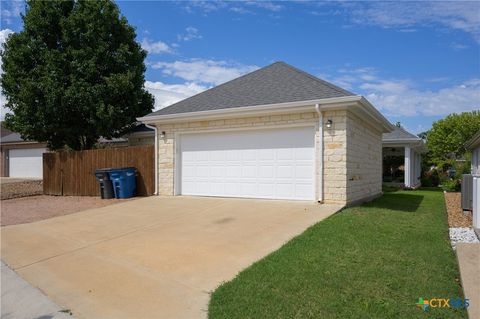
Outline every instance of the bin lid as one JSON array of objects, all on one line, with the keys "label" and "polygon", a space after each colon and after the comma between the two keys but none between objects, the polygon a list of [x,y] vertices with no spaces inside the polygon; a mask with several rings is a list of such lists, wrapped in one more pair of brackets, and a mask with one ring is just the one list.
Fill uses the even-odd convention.
[{"label": "bin lid", "polygon": [[136,168],[134,167],[123,167],[119,168],[113,168],[109,169],[110,172],[115,171],[120,171],[135,170],[136,172]]},{"label": "bin lid", "polygon": [[112,170],[114,170],[114,168],[102,168],[98,169],[95,169],[96,174],[97,172],[100,173],[107,173]]}]

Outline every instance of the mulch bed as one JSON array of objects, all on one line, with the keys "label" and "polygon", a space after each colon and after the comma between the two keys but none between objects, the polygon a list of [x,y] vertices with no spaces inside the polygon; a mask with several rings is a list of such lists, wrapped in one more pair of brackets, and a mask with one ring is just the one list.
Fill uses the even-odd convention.
[{"label": "mulch bed", "polygon": [[447,210],[449,227],[455,227],[453,228],[464,227],[472,227],[472,217],[471,212],[464,213],[461,207],[461,192],[446,192],[444,194],[445,202]]}]

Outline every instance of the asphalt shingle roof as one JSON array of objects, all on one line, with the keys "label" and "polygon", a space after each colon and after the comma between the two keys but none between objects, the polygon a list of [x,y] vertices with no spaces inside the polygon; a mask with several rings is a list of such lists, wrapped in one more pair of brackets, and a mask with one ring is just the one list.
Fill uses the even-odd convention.
[{"label": "asphalt shingle roof", "polygon": [[330,83],[313,76],[283,62],[277,62],[210,89],[152,113],[146,116],[163,115],[223,109],[251,106],[301,101],[348,96],[353,96],[354,94]]},{"label": "asphalt shingle roof", "polygon": [[2,137],[1,140],[2,143],[7,143],[22,142],[26,142],[21,136],[19,133],[13,132],[7,135]]},{"label": "asphalt shingle roof", "polygon": [[399,140],[412,139],[416,139],[420,140],[421,139],[417,136],[407,131],[404,128],[396,126],[392,132],[388,133],[384,133],[382,137],[382,140]]}]

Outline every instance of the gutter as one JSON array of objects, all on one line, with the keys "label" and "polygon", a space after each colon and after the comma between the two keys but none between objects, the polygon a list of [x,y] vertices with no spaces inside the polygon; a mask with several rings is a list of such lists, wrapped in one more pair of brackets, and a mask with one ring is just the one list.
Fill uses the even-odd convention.
[{"label": "gutter", "polygon": [[203,118],[207,117],[233,115],[241,114],[244,115],[250,113],[256,114],[261,112],[284,111],[290,108],[294,108],[297,110],[301,111],[301,107],[312,110],[314,105],[318,103],[325,104],[346,103],[350,103],[360,101],[362,97],[360,96],[349,96],[345,97],[341,97],[322,99],[301,101],[281,103],[261,105],[236,107],[221,109],[203,111],[179,113],[159,115],[151,115],[138,118],[136,119],[144,123],[170,120],[174,120],[177,122],[182,119]]},{"label": "gutter", "polygon": [[373,122],[380,127],[382,132],[393,132],[394,126],[362,96],[356,95],[352,96],[340,97],[312,100],[299,101],[273,104],[236,107],[202,111],[146,116],[137,118],[137,120],[146,124],[151,123],[176,123],[184,121],[212,120],[219,119],[232,118],[240,116],[245,117],[278,114],[293,112],[311,112],[315,111],[315,105],[319,104],[322,105],[322,110],[342,110],[349,109],[354,112],[360,113],[369,120]]},{"label": "gutter", "polygon": [[154,172],[155,176],[154,189],[154,195],[158,195],[158,134],[158,130],[156,126],[154,125],[145,124],[145,126],[154,130],[155,138],[154,153],[155,151],[154,158]]},{"label": "gutter", "polygon": [[319,172],[319,178],[317,182],[318,195],[318,199],[317,199],[319,203],[323,203],[323,196],[324,174],[323,168],[324,156],[324,147],[323,124],[323,114],[321,110],[321,105],[317,103],[316,105],[315,103],[315,109],[318,114],[319,118],[319,129],[318,127],[320,142],[319,140],[320,156],[320,160],[319,162],[320,164],[318,168]]}]

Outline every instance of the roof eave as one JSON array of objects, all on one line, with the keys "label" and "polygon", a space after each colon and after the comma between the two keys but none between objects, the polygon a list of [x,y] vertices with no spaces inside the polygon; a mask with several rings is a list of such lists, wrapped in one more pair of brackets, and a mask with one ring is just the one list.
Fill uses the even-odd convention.
[{"label": "roof eave", "polygon": [[480,131],[476,133],[471,139],[467,141],[464,145],[465,148],[471,150],[475,149],[475,148],[480,146]]},{"label": "roof eave", "polygon": [[310,108],[317,104],[346,103],[360,100],[358,96],[347,96],[345,97],[339,97],[323,99],[310,100],[290,102],[271,104],[239,107],[211,110],[206,111],[190,112],[159,115],[150,115],[138,118],[137,120],[147,124],[152,123],[169,123],[173,122],[198,120],[220,118],[242,116],[251,116],[265,114],[270,114],[273,112],[282,112],[289,111],[293,109],[300,111],[302,107],[306,107]]},{"label": "roof eave", "polygon": [[380,126],[380,131],[384,133],[390,132],[395,128],[392,124],[362,96],[356,95],[351,96],[338,97],[322,99],[299,101],[273,104],[250,106],[195,112],[181,113],[161,115],[153,115],[137,118],[137,120],[146,124],[162,124],[178,122],[205,120],[210,120],[224,118],[256,116],[270,114],[291,112],[314,111],[316,103],[320,105],[322,110],[326,110],[343,109],[347,107],[356,106],[367,119]]}]

